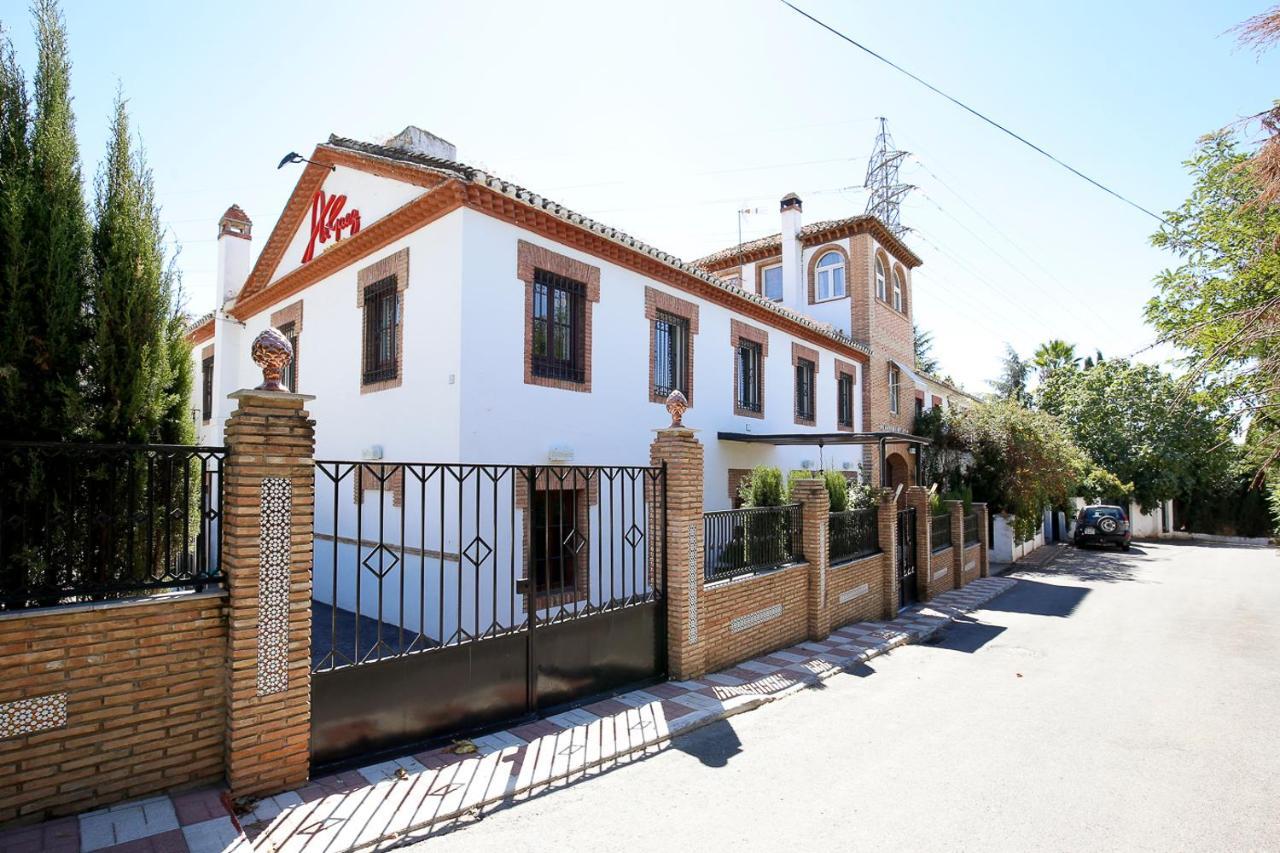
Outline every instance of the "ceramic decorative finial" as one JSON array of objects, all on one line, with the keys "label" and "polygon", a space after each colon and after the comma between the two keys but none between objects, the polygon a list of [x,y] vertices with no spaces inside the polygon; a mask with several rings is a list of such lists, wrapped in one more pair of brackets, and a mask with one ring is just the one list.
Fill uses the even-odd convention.
[{"label": "ceramic decorative finial", "polygon": [[677,390],[673,390],[668,396],[666,400],[666,409],[672,417],[671,428],[683,427],[682,421],[683,417],[689,406],[687,399],[681,391]]},{"label": "ceramic decorative finial", "polygon": [[290,391],[280,381],[284,367],[288,365],[293,357],[293,348],[288,339],[278,330],[269,326],[255,337],[251,347],[251,355],[254,362],[262,369],[264,381],[254,390],[275,391]]}]

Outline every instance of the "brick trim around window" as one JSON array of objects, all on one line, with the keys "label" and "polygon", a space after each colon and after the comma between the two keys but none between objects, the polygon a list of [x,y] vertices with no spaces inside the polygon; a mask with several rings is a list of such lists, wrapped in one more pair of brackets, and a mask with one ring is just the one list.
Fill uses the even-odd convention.
[{"label": "brick trim around window", "polygon": [[[404,326],[406,314],[403,295],[409,285],[409,249],[405,248],[357,271],[356,306],[361,311],[361,345],[359,353],[360,362],[357,367],[361,394],[372,393],[401,386],[403,378],[403,354]],[[396,329],[396,375],[389,379],[367,383],[363,382],[364,372],[364,361],[367,345],[368,318],[365,309],[365,292],[368,287],[383,280],[389,276],[395,276],[399,319]]]},{"label": "brick trim around window", "polygon": [[837,430],[851,433],[856,431],[855,425],[857,421],[856,412],[860,402],[856,397],[851,398],[850,405],[851,422],[848,426],[841,424],[839,406],[839,383],[842,376],[846,375],[850,377],[852,386],[851,393],[856,394],[858,386],[857,380],[858,374],[856,366],[852,363],[835,358],[835,386],[834,401],[836,410],[835,419]]},{"label": "brick trim around window", "polygon": [[[593,307],[600,299],[600,268],[520,239],[517,246],[517,278],[525,284],[523,377],[526,384],[590,393],[592,381],[592,327]],[[533,369],[533,328],[534,276],[536,268],[583,283],[585,292],[583,331],[583,382],[535,375]]]},{"label": "brick trim around window", "polygon": [[[752,326],[735,319],[731,319],[731,349],[733,360],[733,406],[735,415],[759,419],[764,418],[766,396],[766,366],[768,354],[768,331]],[[740,341],[745,340],[759,344],[761,361],[759,369],[759,393],[760,407],[759,411],[751,411],[740,406],[738,393],[740,378],[740,361],[738,357],[738,349]]]},{"label": "brick trim around window", "polygon": [[300,382],[300,342],[303,326],[303,301],[299,300],[272,313],[270,321],[272,327],[282,331],[292,323],[294,336],[299,342],[290,366],[292,370],[294,391],[301,387]]},{"label": "brick trim around window", "polygon": [[740,507],[739,499],[741,487],[750,477],[752,469],[729,468],[727,472],[728,495],[730,502],[730,506],[735,509]]},{"label": "brick trim around window", "polygon": [[665,396],[658,393],[656,372],[657,360],[657,349],[656,321],[659,311],[682,318],[688,322],[688,346],[686,370],[688,387],[686,394],[689,409],[694,406],[695,348],[695,338],[699,330],[699,306],[695,303],[679,298],[660,290],[646,286],[644,312],[649,324],[649,398],[651,402],[665,403]]},{"label": "brick trim around window", "polygon": [[755,293],[764,298],[763,283],[763,270],[767,268],[780,265],[782,261],[781,255],[761,260],[756,262],[754,267]]},{"label": "brick trim around window", "polygon": [[[214,361],[215,355],[215,345],[211,343],[201,350],[201,412],[202,424],[210,424],[212,412],[212,390],[206,390],[204,386],[205,378],[204,365]],[[204,403],[205,399],[209,399],[211,404],[206,413]],[[213,374],[211,369],[208,379],[212,383]]]},{"label": "brick trim around window", "polygon": [[[791,345],[791,362],[793,370],[793,415],[795,424],[803,426],[815,426],[817,411],[817,379],[819,372],[819,354],[817,350],[803,345],[793,341]],[[801,359],[810,361],[814,367],[813,386],[810,391],[813,396],[812,404],[813,418],[804,419],[800,415],[797,408],[797,395],[794,387],[795,377],[795,370]]]},{"label": "brick trim around window", "polygon": [[[562,492],[575,495],[575,527],[589,540],[582,553],[590,554],[590,508],[599,504],[599,472],[589,478],[580,473],[572,472],[563,480],[553,468],[543,467],[538,469],[534,486],[536,492],[549,493]],[[528,477],[521,471],[513,471],[515,507],[522,513],[522,565],[530,566],[533,529]],[[589,600],[590,590],[590,559],[588,555],[587,565],[576,571],[572,593],[561,592],[536,594],[535,608],[540,610]],[[525,596],[518,595],[523,610]]]},{"label": "brick trim around window", "polygon": [[[850,263],[849,254],[844,247],[838,244],[825,244],[814,251],[808,263],[807,282],[808,303],[813,304],[847,298],[850,293]],[[831,251],[835,251],[842,256],[844,263],[844,273],[845,295],[837,297],[833,297],[823,300],[817,298],[816,280],[818,260]]]},{"label": "brick trim around window", "polygon": [[378,497],[379,494],[390,493],[393,507],[403,506],[404,486],[404,469],[402,465],[387,464],[385,468],[380,468],[381,463],[374,462],[359,465],[359,477],[353,477],[353,502],[359,504],[368,493]]}]

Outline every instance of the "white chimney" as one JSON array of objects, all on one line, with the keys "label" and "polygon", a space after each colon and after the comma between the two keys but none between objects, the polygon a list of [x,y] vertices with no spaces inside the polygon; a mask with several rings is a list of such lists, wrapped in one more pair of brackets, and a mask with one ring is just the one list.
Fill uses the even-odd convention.
[{"label": "white chimney", "polygon": [[219,302],[223,305],[237,296],[249,273],[252,222],[239,206],[232,204],[220,218],[217,242],[217,281]]},{"label": "white chimney", "polygon": [[457,151],[456,146],[446,140],[416,126],[410,125],[383,144],[387,147],[394,148],[413,153],[444,160],[457,161]]},{"label": "white chimney", "polygon": [[802,201],[795,193],[789,193],[781,199],[780,207],[781,215],[781,236],[783,291],[783,304],[795,308],[802,306],[805,301],[802,297],[802,249],[799,237],[801,223]]}]

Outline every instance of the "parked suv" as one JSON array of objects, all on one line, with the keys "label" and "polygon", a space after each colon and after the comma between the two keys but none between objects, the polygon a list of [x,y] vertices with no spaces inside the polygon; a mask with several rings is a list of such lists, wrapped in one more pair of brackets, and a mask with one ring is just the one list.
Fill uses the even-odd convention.
[{"label": "parked suv", "polygon": [[1130,549],[1131,537],[1130,525],[1126,513],[1121,507],[1106,505],[1095,505],[1082,508],[1077,515],[1073,538],[1073,542],[1077,547],[1088,544],[1114,544],[1126,551]]}]

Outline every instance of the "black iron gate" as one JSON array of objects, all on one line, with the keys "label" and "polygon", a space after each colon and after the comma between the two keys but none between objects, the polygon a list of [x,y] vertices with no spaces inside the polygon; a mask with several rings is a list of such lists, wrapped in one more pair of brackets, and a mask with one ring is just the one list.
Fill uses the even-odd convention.
[{"label": "black iron gate", "polygon": [[899,609],[918,601],[917,586],[916,544],[917,540],[916,520],[917,510],[913,507],[898,512],[897,527],[897,574],[899,590]]},{"label": "black iron gate", "polygon": [[317,461],[317,481],[312,640],[312,758],[317,765],[452,734],[476,731],[665,675],[665,479],[662,467],[523,466]]}]

